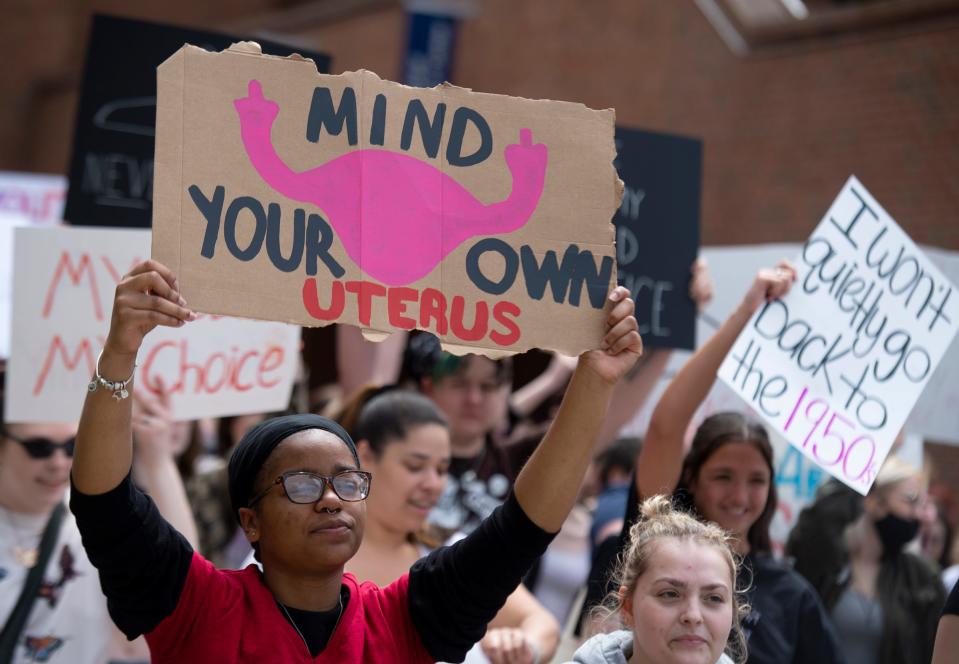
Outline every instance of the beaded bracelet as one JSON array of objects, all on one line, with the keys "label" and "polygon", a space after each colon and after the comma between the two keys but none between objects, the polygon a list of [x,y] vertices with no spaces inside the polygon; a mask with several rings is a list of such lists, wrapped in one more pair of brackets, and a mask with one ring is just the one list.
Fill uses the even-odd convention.
[{"label": "beaded bracelet", "polygon": [[130,377],[123,381],[111,381],[106,379],[100,374],[99,365],[103,351],[101,350],[96,363],[95,375],[88,385],[88,392],[95,392],[101,386],[112,392],[113,398],[118,401],[129,397],[129,392],[126,388],[133,379],[137,365],[136,362]]}]

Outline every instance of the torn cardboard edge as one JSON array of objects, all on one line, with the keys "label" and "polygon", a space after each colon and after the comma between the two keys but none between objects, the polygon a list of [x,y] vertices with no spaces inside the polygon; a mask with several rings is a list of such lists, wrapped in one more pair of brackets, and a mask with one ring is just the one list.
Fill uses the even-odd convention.
[{"label": "torn cardboard edge", "polygon": [[[512,351],[505,349],[497,352],[497,349],[487,348],[480,349],[474,346],[467,346],[459,344],[444,342],[442,338],[438,336],[432,331],[417,327],[416,329],[422,332],[426,332],[435,336],[439,339],[442,350],[456,356],[462,356],[472,354],[481,354],[493,360],[496,360],[511,356],[525,351]],[[359,328],[364,339],[369,342],[380,343],[399,331],[392,331],[386,332],[362,327]]]},{"label": "torn cardboard edge", "polygon": [[[293,53],[288,56],[280,56],[265,54],[262,51],[262,47],[258,42],[251,40],[247,40],[239,42],[235,42],[222,51],[212,51],[212,53],[218,53],[229,52],[260,57],[274,57],[292,61],[307,62],[316,66],[315,61],[296,52]],[[186,44],[183,46],[190,46],[190,44]]]},{"label": "torn cardboard edge", "polygon": [[[445,81],[429,88],[418,87],[383,78],[373,71],[364,68],[344,71],[339,74],[324,74],[318,71],[314,61],[297,53],[286,56],[281,56],[263,53],[260,44],[254,41],[234,42],[230,47],[221,51],[209,51],[191,44],[186,44],[169,58],[175,58],[182,50],[192,48],[201,50],[209,54],[233,53],[271,59],[301,62],[307,62],[314,65],[316,76],[330,76],[345,77],[351,75],[372,75],[377,81],[410,90],[429,90],[438,91],[452,90],[481,95],[493,95],[509,99],[536,102],[556,102],[573,105],[592,112],[610,112],[613,116],[613,123],[615,127],[615,109],[610,107],[603,109],[593,109],[580,102],[555,99],[529,98],[492,92],[480,92]],[[620,187],[620,199],[622,195],[622,187]]]}]

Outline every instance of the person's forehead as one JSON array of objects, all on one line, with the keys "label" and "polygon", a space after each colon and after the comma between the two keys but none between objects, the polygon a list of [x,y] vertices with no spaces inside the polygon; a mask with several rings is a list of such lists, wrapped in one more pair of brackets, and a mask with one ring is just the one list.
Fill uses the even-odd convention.
[{"label": "person's forehead", "polygon": [[484,356],[478,355],[470,355],[464,359],[460,369],[455,375],[461,378],[465,378],[475,380],[495,380],[497,376],[497,366],[495,362]]},{"label": "person's forehead", "polygon": [[446,427],[435,423],[424,423],[410,428],[402,439],[391,439],[386,447],[385,452],[399,457],[423,455],[448,457],[450,453],[450,446],[449,433]]},{"label": "person's forehead", "polygon": [[8,423],[3,426],[11,435],[21,439],[46,438],[55,441],[62,441],[75,436],[77,432],[77,425],[74,423]]},{"label": "person's forehead", "polygon": [[295,433],[282,441],[271,455],[271,465],[276,472],[285,472],[289,470],[307,470],[327,474],[340,470],[357,467],[356,461],[346,442],[331,432],[317,429],[310,429]]},{"label": "person's forehead", "polygon": [[891,485],[890,494],[897,498],[910,501],[915,501],[919,499],[922,487],[918,478],[914,477],[907,477]]},{"label": "person's forehead", "polygon": [[684,581],[692,585],[722,584],[729,588],[731,574],[729,565],[722,552],[716,546],[685,538],[681,540],[673,537],[667,537],[655,543],[652,548],[646,571],[643,575],[650,584],[660,577],[668,577]]},{"label": "person's forehead", "polygon": [[703,462],[703,467],[727,467],[745,472],[762,469],[768,469],[765,460],[759,450],[751,443],[743,441],[732,441],[723,444],[713,451]]}]

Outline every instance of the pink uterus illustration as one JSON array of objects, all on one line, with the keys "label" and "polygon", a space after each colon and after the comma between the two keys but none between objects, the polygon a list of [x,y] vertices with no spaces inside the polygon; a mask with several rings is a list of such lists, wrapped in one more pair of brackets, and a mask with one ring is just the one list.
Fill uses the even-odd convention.
[{"label": "pink uterus illustration", "polygon": [[259,81],[250,80],[247,97],[233,101],[240,119],[242,138],[247,155],[262,179],[280,195],[321,208],[350,257],[364,272],[389,286],[408,284],[426,276],[451,252],[471,237],[510,233],[527,224],[542,195],[548,158],[546,145],[533,143],[530,129],[520,129],[520,143],[505,146],[504,157],[512,177],[512,188],[506,199],[485,205],[454,179],[434,166],[406,154],[382,149],[357,149],[303,172],[293,172],[276,152],[271,139],[271,129],[280,109],[277,102],[264,98]]}]

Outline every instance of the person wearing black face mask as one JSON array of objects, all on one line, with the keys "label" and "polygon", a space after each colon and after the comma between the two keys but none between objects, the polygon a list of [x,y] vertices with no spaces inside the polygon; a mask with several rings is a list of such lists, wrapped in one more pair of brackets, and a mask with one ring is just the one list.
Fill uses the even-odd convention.
[{"label": "person wearing black face mask", "polygon": [[920,523],[917,517],[903,517],[890,512],[873,522],[877,534],[881,543],[884,557],[891,557],[900,553],[905,545],[912,541],[918,534]]},{"label": "person wearing black face mask", "polygon": [[917,470],[895,457],[889,457],[883,466],[870,493],[865,498],[835,481],[822,487],[815,503],[803,510],[787,542],[786,553],[794,559],[796,570],[805,576],[819,592],[831,616],[848,661],[866,664],[927,664],[931,658],[937,621],[945,599],[943,587],[931,565],[924,559],[907,551],[906,547],[918,534],[921,513],[926,497],[921,475]]}]

